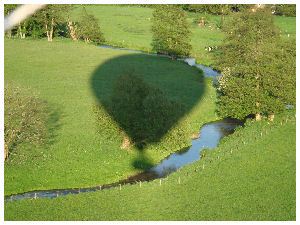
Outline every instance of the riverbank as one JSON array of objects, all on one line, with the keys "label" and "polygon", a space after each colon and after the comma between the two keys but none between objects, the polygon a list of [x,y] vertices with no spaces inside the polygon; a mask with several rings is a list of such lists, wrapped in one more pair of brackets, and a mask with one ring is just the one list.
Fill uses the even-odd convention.
[{"label": "riverbank", "polygon": [[6,201],[12,201],[26,199],[49,198],[54,198],[71,194],[78,194],[99,191],[116,187],[122,187],[123,185],[140,183],[142,186],[141,182],[150,181],[160,178],[160,179],[165,178],[183,167],[200,160],[202,154],[202,150],[207,149],[215,149],[221,139],[233,133],[238,127],[243,125],[243,122],[235,119],[224,119],[217,121],[208,123],[201,127],[198,138],[193,140],[191,146],[171,154],[160,162],[160,163],[145,171],[134,175],[115,183],[109,184],[105,184],[86,188],[58,189],[35,191],[18,194],[4,197]]},{"label": "riverbank", "polygon": [[[38,147],[22,145],[17,149],[18,153],[5,163],[5,195],[35,190],[81,187],[88,187],[108,183],[112,183],[142,171],[146,168],[160,161],[171,153],[182,148],[175,143],[170,147],[163,139],[141,152],[134,148],[128,151],[120,148],[122,140],[109,134],[105,136],[98,135],[92,106],[99,100],[91,84],[92,78],[96,74],[108,74],[117,76],[124,68],[129,66],[141,74],[147,82],[165,91],[169,97],[188,105],[189,109],[184,116],[189,122],[192,132],[198,132],[200,127],[207,122],[216,120],[215,109],[215,100],[216,94],[210,79],[204,79],[198,69],[190,67],[184,63],[158,57],[107,49],[101,49],[96,46],[57,40],[50,44],[44,40],[9,40],[5,39],[5,82],[13,82],[22,87],[29,87],[55,111],[54,118],[55,123],[54,137],[51,141],[51,145]],[[101,98],[109,96],[112,75],[101,84]],[[136,162],[140,163],[138,168]]]},{"label": "riverbank", "polygon": [[223,139],[217,149],[205,152],[203,159],[179,170],[162,181],[156,180],[152,182],[134,185],[128,185],[109,190],[92,193],[86,193],[53,199],[42,199],[7,202],[5,206],[5,220],[295,220],[296,216],[296,157],[296,126],[295,111],[291,110],[285,114],[276,116],[273,124],[267,121],[255,122],[248,122],[244,128],[238,130],[233,134]]}]

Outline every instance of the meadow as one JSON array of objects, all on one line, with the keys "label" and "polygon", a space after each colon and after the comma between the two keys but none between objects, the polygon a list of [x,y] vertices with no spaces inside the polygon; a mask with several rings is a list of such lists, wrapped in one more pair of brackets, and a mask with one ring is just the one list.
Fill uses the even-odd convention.
[{"label": "meadow", "polygon": [[[144,169],[143,165],[137,168],[135,162],[155,164],[172,152],[183,148],[175,143],[166,147],[163,140],[153,144],[142,153],[134,148],[130,150],[120,149],[122,140],[111,133],[106,135],[98,134],[99,127],[93,111],[94,105],[110,96],[112,82],[129,67],[133,69],[149,83],[164,90],[172,98],[178,100],[189,106],[189,110],[182,116],[188,120],[193,132],[198,132],[202,124],[216,119],[214,101],[216,93],[210,80],[204,80],[201,71],[191,67],[182,62],[173,61],[167,58],[143,55],[107,49],[101,49],[96,46],[65,41],[57,41],[50,44],[43,40],[38,41],[28,40],[5,40],[5,82],[12,82],[18,86],[27,88],[36,93],[39,98],[46,102],[51,110],[51,119],[54,134],[50,145],[35,147],[26,145],[20,146],[5,165],[5,195],[33,190],[74,187],[86,187],[106,183],[114,182]],[[96,95],[100,89],[100,97]]]},{"label": "meadow", "polygon": [[[147,169],[156,164],[171,153],[181,149],[191,143],[180,143],[172,137],[179,123],[186,122],[190,128],[189,138],[195,135],[203,124],[219,119],[216,113],[216,91],[211,79],[203,77],[203,72],[184,63],[164,57],[160,57],[120,50],[104,49],[94,45],[63,38],[55,38],[51,44],[45,39],[32,40],[4,39],[4,53],[5,84],[11,84],[26,89],[38,96],[48,107],[50,111],[49,123],[51,138],[46,144],[39,146],[20,144],[5,162],[5,196],[35,190],[87,187],[112,183]],[[113,189],[49,199],[35,199],[5,202],[5,220],[295,220],[296,194],[296,119],[294,110],[288,110],[276,117],[273,123],[264,120],[258,123],[249,121],[233,134],[223,139],[217,149],[204,151],[202,159],[181,169],[160,181],[156,180],[138,185],[129,185]],[[108,109],[104,107],[113,94],[113,85],[120,76],[127,73],[133,73],[143,80],[147,85],[162,90],[166,98],[186,106],[184,113],[180,114],[167,132],[141,150],[135,146],[122,150],[121,125],[115,120],[100,120],[111,116]],[[85,8],[98,19],[108,45],[152,52],[151,41],[152,37],[151,30],[152,8],[109,5],[89,5]],[[214,66],[213,52],[206,51],[204,47],[220,45],[225,35],[218,27],[221,17],[205,14],[188,13],[188,19],[192,33],[191,41],[192,51],[191,56],[196,58],[198,63]],[[284,38],[294,38],[296,34],[296,19],[291,17],[281,17],[273,17]],[[209,25],[200,28],[196,22],[202,16],[206,17]],[[75,22],[80,15],[81,7],[76,6],[71,15]],[[95,113],[95,106],[100,106],[100,118]],[[123,116],[128,112],[120,110]]]},{"label": "meadow", "polygon": [[[86,8],[87,12],[94,15],[99,20],[100,27],[103,31],[107,44],[115,46],[141,50],[148,52],[152,52],[152,48],[151,44],[152,38],[151,27],[152,13],[153,9],[149,8],[130,6],[104,5],[87,5]],[[221,44],[224,37],[224,34],[219,27],[221,16],[197,13],[187,13],[191,34],[191,41],[192,49],[191,56],[197,59],[197,62],[208,66],[214,64],[213,52],[208,52],[205,48],[209,46],[216,46]],[[274,18],[275,23],[281,31],[281,35],[287,39],[288,33],[292,39],[296,37],[296,20],[292,17],[280,17],[278,16]],[[82,10],[80,6],[77,6],[71,15],[75,22],[79,17]],[[197,22],[201,16],[205,18],[208,24],[204,27],[199,27]]]},{"label": "meadow", "polygon": [[117,187],[113,189],[49,199],[23,200],[5,203],[5,220],[266,220],[279,221],[296,219],[296,159],[296,141],[295,137],[296,127],[295,110],[284,115],[278,116],[272,124],[266,121],[258,122],[247,122],[244,128],[240,128],[233,134],[223,139],[216,149],[206,151],[205,156],[199,161],[183,168],[166,178],[162,180],[162,184],[157,180],[142,183],[141,187],[137,185],[124,185],[121,190]]}]

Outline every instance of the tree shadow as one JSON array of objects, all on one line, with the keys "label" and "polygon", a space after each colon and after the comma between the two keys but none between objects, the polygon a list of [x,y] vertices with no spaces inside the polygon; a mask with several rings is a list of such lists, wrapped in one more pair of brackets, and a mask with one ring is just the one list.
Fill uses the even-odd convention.
[{"label": "tree shadow", "polygon": [[52,105],[50,106],[48,106],[47,111],[48,116],[46,124],[47,126],[47,136],[45,144],[44,142],[45,147],[49,147],[55,143],[58,135],[58,132],[62,125],[61,122],[62,113],[61,113],[59,108]]},{"label": "tree shadow", "polygon": [[131,164],[136,168],[146,170],[153,166],[152,162],[145,156],[144,150],[147,145],[159,142],[172,128],[178,124],[181,119],[191,111],[196,104],[200,101],[205,91],[205,83],[202,75],[196,68],[188,66],[183,62],[176,61],[165,57],[154,56],[143,54],[129,54],[113,58],[108,60],[99,66],[93,73],[90,82],[92,90],[100,107],[103,107],[110,116],[119,126],[131,141],[139,152],[137,159]]}]

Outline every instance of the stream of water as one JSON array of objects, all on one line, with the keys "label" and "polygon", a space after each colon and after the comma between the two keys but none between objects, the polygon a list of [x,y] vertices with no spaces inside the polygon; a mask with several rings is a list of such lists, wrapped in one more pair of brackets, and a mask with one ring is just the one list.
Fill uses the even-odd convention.
[{"label": "stream of water", "polygon": [[[52,189],[54,190],[38,190],[9,196],[5,196],[5,200],[13,200],[41,198],[53,198],[70,194],[77,194],[85,192],[92,192],[115,187],[120,185],[136,183],[137,182],[148,181],[168,176],[171,173],[188,164],[195,162],[201,158],[201,151],[204,149],[211,149],[216,147],[222,138],[234,132],[235,128],[243,124],[240,120],[228,118],[208,123],[201,127],[200,132],[200,136],[196,139],[192,140],[192,144],[189,148],[173,153],[163,160],[158,164],[147,171],[135,175],[115,183],[107,184],[86,188]],[[196,63],[195,59],[191,58],[181,59],[182,60],[191,66],[195,66],[198,68],[203,70],[204,76],[215,78],[220,75],[218,72],[208,67]],[[100,46],[103,48],[109,48],[130,51],[130,52],[145,53],[135,50],[115,48],[110,46]],[[155,53],[150,55],[156,55]]]}]

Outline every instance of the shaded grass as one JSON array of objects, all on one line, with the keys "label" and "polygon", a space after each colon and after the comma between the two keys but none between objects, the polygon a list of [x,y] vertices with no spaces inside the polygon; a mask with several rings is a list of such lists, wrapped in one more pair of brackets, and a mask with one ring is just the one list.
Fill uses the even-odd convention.
[{"label": "shaded grass", "polygon": [[[98,135],[95,117],[92,108],[97,100],[90,85],[90,80],[94,71],[109,60],[118,57],[128,55],[126,52],[99,48],[79,42],[63,41],[56,40],[52,43],[42,40],[5,40],[5,82],[13,81],[18,85],[32,88],[39,98],[46,101],[50,105],[59,110],[59,118],[54,118],[59,126],[55,133],[55,137],[50,146],[37,148],[32,151],[42,153],[43,158],[26,160],[22,162],[5,163],[5,195],[33,190],[61,188],[84,187],[113,182],[142,170],[133,167],[133,162],[140,158],[139,152],[134,149],[130,151],[120,150],[120,139],[109,140]],[[197,70],[188,66],[181,62],[173,61],[166,58],[161,58],[144,56],[142,63],[146,61],[145,67],[141,66],[141,62],[130,61],[130,66],[138,68],[142,75],[147,76],[147,81],[160,84],[162,88],[172,82],[174,76],[181,77],[179,85],[194,86],[199,92],[207,85],[201,101],[195,102],[194,106],[187,115],[193,130],[197,131],[203,123],[216,119],[214,101],[216,93],[209,79],[201,83],[201,73]],[[144,152],[144,158],[151,162],[156,163],[173,151],[178,150],[177,146],[167,149],[160,149],[160,142]],[[178,101],[186,101],[194,98],[193,93],[187,92],[183,96],[175,95]],[[159,73],[151,74],[151,67],[165,72],[164,82],[160,82]],[[113,74],[115,68],[106,68],[107,74]],[[27,146],[26,152],[30,153],[31,146]],[[129,64],[125,60],[124,65]]]},{"label": "shaded grass", "polygon": [[199,161],[183,168],[162,181],[161,187],[158,180],[140,185],[124,185],[121,190],[115,189],[51,199],[24,200],[5,203],[5,220],[296,220],[296,214],[296,161],[295,157],[296,143],[296,126],[295,113],[293,111],[283,116],[278,116],[272,124],[265,121],[247,123],[245,128],[240,128],[233,134],[223,139],[219,147],[212,151],[208,151],[205,157]]}]

